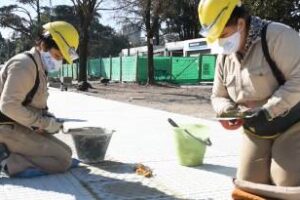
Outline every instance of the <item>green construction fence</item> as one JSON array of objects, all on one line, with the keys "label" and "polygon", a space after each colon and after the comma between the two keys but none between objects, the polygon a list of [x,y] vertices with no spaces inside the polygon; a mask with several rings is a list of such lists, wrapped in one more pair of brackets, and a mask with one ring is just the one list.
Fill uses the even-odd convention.
[{"label": "green construction fence", "polygon": [[201,58],[200,61],[200,82],[210,82],[214,80],[215,69],[216,61],[216,56],[206,55],[204,55],[199,58]]},{"label": "green construction fence", "polygon": [[101,59],[90,59],[89,61],[88,59],[87,70],[88,74],[92,77],[100,77],[101,75],[101,69],[100,67]]},{"label": "green construction fence", "polygon": [[199,58],[197,57],[176,57],[172,59],[172,77],[171,82],[179,84],[186,84],[184,83],[191,84],[200,83],[199,62]]},{"label": "green construction fence", "polygon": [[[169,81],[171,80],[172,66],[172,57],[154,57],[154,77],[156,81]],[[147,82],[148,76],[148,68],[147,61],[148,63],[147,57],[139,57],[137,63],[137,77],[136,81],[139,82],[143,82],[141,83]]]},{"label": "green construction fence", "polygon": [[[195,84],[203,82],[209,82],[213,81],[214,77],[216,61],[216,55],[202,55],[198,57],[154,57],[154,75],[155,81],[168,82],[179,84]],[[89,77],[99,78],[101,77],[111,79],[112,81],[131,82],[136,82],[143,83],[147,82],[148,76],[147,57],[133,56],[129,57],[121,57],[89,59],[87,65],[87,73]],[[62,76],[68,76],[77,79],[78,73],[78,64],[67,65],[67,64],[63,66],[61,71],[49,74],[51,77]]]}]

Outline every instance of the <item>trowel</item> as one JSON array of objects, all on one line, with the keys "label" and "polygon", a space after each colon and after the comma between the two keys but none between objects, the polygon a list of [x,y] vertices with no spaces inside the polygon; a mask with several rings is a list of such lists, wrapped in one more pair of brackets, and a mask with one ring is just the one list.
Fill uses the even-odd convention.
[{"label": "trowel", "polygon": [[211,118],[213,120],[218,120],[216,121],[222,120],[227,121],[225,120],[231,121],[231,120],[248,119],[254,117],[254,116],[256,113],[240,112],[229,112],[231,113],[227,113],[223,115]]},{"label": "trowel", "polygon": [[[187,133],[189,136],[198,141],[201,143],[202,143],[208,146],[211,146],[212,144],[211,140],[209,138],[205,140],[203,140],[199,138],[196,137],[186,129],[183,129],[185,133]],[[181,128],[175,121],[170,118],[168,118],[168,122],[174,127],[179,128]]]}]

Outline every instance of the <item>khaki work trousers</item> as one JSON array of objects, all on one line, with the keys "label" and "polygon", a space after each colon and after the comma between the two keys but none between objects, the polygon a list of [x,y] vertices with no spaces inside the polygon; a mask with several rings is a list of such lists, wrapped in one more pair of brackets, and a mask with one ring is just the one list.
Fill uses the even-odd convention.
[{"label": "khaki work trousers", "polygon": [[48,134],[39,134],[26,127],[17,124],[0,125],[0,143],[5,143],[11,153],[7,160],[7,164],[9,175],[13,175],[22,171],[30,167],[35,167],[49,173],[58,173],[66,171],[70,167],[71,163],[71,158],[72,152],[70,148],[64,143],[56,138],[52,135]]},{"label": "khaki work trousers", "polygon": [[267,184],[273,184],[279,186],[300,186],[300,123],[297,123],[280,136],[275,139],[262,139],[247,133],[243,134],[243,138],[240,162],[237,174],[237,179],[258,183]]}]

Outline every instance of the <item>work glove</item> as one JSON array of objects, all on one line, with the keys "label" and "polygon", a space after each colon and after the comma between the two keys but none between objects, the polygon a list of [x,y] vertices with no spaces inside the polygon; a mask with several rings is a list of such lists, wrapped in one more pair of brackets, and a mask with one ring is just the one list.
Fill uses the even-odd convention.
[{"label": "work glove", "polygon": [[244,120],[242,119],[235,119],[231,120],[219,120],[219,121],[224,128],[228,130],[235,130],[239,128],[244,124]]},{"label": "work glove", "polygon": [[250,119],[256,117],[262,117],[265,119],[263,120],[269,119],[270,122],[272,120],[268,112],[265,108],[259,107],[254,107],[256,108],[252,108],[245,111],[243,113],[245,117]]},{"label": "work glove", "polygon": [[49,125],[44,129],[47,133],[52,134],[58,133],[63,127],[63,122],[55,118],[51,117],[50,118]]},{"label": "work glove", "polygon": [[48,109],[47,111],[46,109],[42,111],[42,116],[46,117],[50,117],[55,118],[55,115],[53,113],[49,112],[48,113]]},{"label": "work glove", "polygon": [[270,137],[277,134],[277,133],[281,132],[281,123],[278,123],[278,119],[275,120],[271,118],[271,117],[267,110],[263,108],[254,108],[245,112],[246,117],[245,119],[244,128],[260,136],[266,136]]}]

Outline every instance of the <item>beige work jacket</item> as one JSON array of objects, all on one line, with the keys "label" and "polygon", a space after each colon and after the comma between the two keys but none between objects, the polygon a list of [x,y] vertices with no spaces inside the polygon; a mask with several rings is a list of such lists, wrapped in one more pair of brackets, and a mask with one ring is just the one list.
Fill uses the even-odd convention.
[{"label": "beige work jacket", "polygon": [[50,118],[43,116],[43,111],[47,106],[48,91],[47,90],[47,77],[43,66],[41,60],[40,55],[36,48],[33,48],[28,52],[32,54],[38,66],[40,83],[37,91],[33,98],[32,102],[27,106],[23,106],[22,103],[28,93],[33,87],[35,82],[36,76],[36,67],[32,59],[23,53],[17,55],[10,59],[0,71],[0,110],[7,116],[19,123],[25,126],[30,127],[35,127],[43,129],[48,126]]},{"label": "beige work jacket", "polygon": [[272,117],[279,116],[287,111],[300,101],[300,38],[298,32],[285,25],[278,23],[272,23],[268,25],[267,34],[267,41],[271,57],[274,60],[285,77],[286,81],[284,85],[280,86],[272,73],[271,69],[264,56],[261,43],[261,38],[259,37],[254,41],[242,60],[238,58],[237,54],[233,54],[226,56],[224,60],[222,55],[218,56],[215,75],[213,90],[211,99],[213,108],[218,115],[233,107],[242,105],[248,107],[256,107],[261,106],[267,109]]}]

